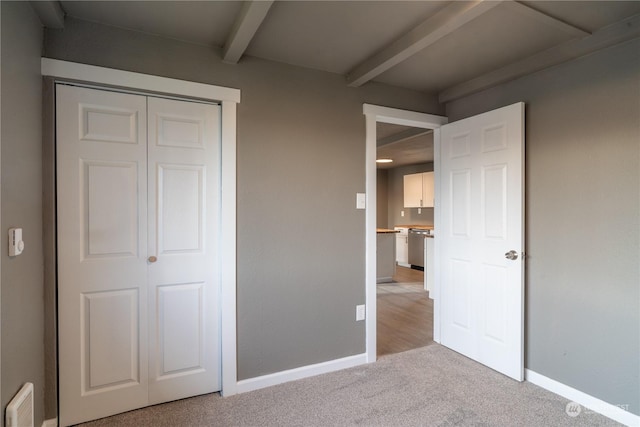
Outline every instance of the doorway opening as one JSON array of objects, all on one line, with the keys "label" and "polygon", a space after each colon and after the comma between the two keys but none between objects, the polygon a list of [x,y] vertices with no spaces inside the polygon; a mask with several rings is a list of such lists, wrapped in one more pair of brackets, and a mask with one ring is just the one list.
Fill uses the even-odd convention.
[{"label": "doorway opening", "polygon": [[377,327],[377,357],[423,347],[433,342],[433,300],[430,291],[433,286],[433,242],[426,239],[434,239],[434,182],[433,178],[434,164],[434,149],[433,130],[389,123],[376,122],[376,246],[377,259],[376,276]]},{"label": "doorway opening", "polygon": [[[381,144],[390,146],[395,142],[391,136],[400,132],[407,132],[404,136],[407,141],[420,134],[431,135],[433,151],[431,174],[434,189],[438,184],[437,176],[439,152],[439,128],[448,121],[445,117],[365,104],[363,109],[366,119],[366,190],[368,198],[366,216],[366,293],[367,313],[366,336],[367,362],[374,362],[377,358],[378,300],[378,277],[387,277],[383,274],[378,274],[378,254],[384,243],[378,244],[377,221],[378,193],[376,160],[378,152],[378,124],[381,124]],[[439,307],[438,300],[434,299],[431,317],[433,327],[429,328],[432,333],[430,339],[439,343]],[[395,265],[395,246],[396,232],[390,230],[393,238],[392,255],[386,259],[391,261],[391,267],[395,271],[390,277],[391,281],[396,271],[410,273],[415,273],[410,270],[399,270]],[[439,207],[432,204],[431,223],[437,227],[439,215]],[[438,296],[438,275],[435,271],[433,296]],[[389,216],[387,212],[387,227],[394,224],[389,224]],[[403,129],[386,125],[395,125],[404,127]],[[407,212],[405,212],[405,219],[409,219]],[[424,147],[418,144],[419,150]],[[396,140],[401,138],[396,134]],[[437,264],[437,249],[435,253]],[[409,283],[415,279],[409,278]],[[384,134],[388,130],[389,135]],[[434,239],[430,239],[435,245]]]},{"label": "doorway opening", "polygon": [[434,269],[433,306],[433,340],[519,381],[524,379],[524,264],[520,255],[524,253],[524,105],[520,102],[448,124],[446,118],[365,104],[363,111],[366,117],[366,178],[369,201],[366,217],[366,290],[368,310],[367,329],[367,361],[376,361],[377,328],[376,321],[376,211],[376,166],[377,122],[434,129],[434,226],[439,234],[434,240],[434,265],[446,267]]}]

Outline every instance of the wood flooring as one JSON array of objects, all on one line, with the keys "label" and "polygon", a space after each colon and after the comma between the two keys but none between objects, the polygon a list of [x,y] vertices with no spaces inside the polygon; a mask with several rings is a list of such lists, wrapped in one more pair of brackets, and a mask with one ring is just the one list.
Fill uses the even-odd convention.
[{"label": "wood flooring", "polygon": [[398,266],[392,283],[377,284],[377,353],[379,357],[385,355],[397,353],[425,346],[433,341],[433,301],[428,296],[428,292],[424,290],[423,272]]}]

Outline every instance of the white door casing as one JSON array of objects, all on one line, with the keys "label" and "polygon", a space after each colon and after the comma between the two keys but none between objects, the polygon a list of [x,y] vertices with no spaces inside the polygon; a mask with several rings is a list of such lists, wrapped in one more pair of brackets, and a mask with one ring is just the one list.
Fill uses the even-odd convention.
[{"label": "white door casing", "polygon": [[[438,155],[439,128],[448,121],[446,117],[368,104],[363,104],[363,112],[365,116],[366,136],[366,154],[365,158],[366,170],[366,187],[367,201],[365,225],[366,232],[365,267],[366,297],[366,348],[367,362],[375,362],[377,357],[376,350],[377,341],[376,288],[376,175],[376,123],[381,122],[434,130],[434,137],[436,160]],[[439,342],[439,301],[437,297],[439,278],[436,269],[436,288],[434,292],[434,341]],[[436,202],[434,217],[437,225],[439,213],[439,208]],[[437,189],[438,184],[437,166],[436,161],[435,185]],[[438,255],[436,250],[436,260]]]},{"label": "white door casing", "polygon": [[[524,379],[524,263],[522,258],[524,247],[524,103],[512,105],[442,126],[440,152],[440,200],[442,212],[435,239],[440,239],[440,277],[441,343],[519,381]],[[517,255],[517,260],[506,259],[505,254],[513,250]]]},{"label": "white door casing", "polygon": [[217,238],[219,198],[219,106],[57,85],[58,199],[60,420],[63,425],[101,417],[139,407],[220,389],[220,359],[218,301]]}]

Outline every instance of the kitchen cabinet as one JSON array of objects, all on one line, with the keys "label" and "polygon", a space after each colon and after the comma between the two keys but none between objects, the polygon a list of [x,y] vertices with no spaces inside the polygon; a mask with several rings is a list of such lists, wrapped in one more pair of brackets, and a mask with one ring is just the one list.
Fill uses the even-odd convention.
[{"label": "kitchen cabinet", "polygon": [[392,282],[396,266],[394,258],[395,246],[396,241],[395,237],[395,233],[387,231],[377,232],[377,270],[376,275],[377,279],[377,283],[385,283]]},{"label": "kitchen cabinet", "polygon": [[424,282],[424,287],[429,293],[429,298],[433,299],[433,293],[435,278],[435,258],[434,253],[435,249],[434,238],[430,237],[425,238],[425,259]]},{"label": "kitchen cabinet", "polygon": [[423,173],[404,175],[404,208],[413,208],[434,207],[434,172],[425,172]]},{"label": "kitchen cabinet", "polygon": [[408,228],[402,227],[395,227],[394,230],[399,231],[396,235],[396,263],[401,266],[406,267],[411,267],[408,263]]}]

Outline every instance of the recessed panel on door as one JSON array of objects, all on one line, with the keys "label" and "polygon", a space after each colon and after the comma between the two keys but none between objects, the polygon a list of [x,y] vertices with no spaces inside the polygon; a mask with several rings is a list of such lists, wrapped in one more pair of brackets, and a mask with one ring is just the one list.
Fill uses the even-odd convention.
[{"label": "recessed panel on door", "polygon": [[451,192],[450,197],[451,203],[450,207],[451,223],[451,234],[456,237],[469,237],[469,233],[471,217],[471,177],[470,170],[460,170],[451,172],[451,182],[450,186]]},{"label": "recessed panel on door", "polygon": [[469,304],[470,292],[470,280],[471,266],[469,261],[453,259],[450,265],[450,272],[451,282],[446,286],[449,286],[452,294],[457,297],[451,300],[452,323],[459,328],[466,329],[470,329],[470,308]]},{"label": "recessed panel on door", "polygon": [[506,231],[507,224],[506,220],[507,206],[506,190],[507,188],[507,164],[500,164],[496,165],[486,166],[482,168],[481,188],[481,211],[483,222],[483,234],[486,239],[498,239],[502,240],[506,238]]},{"label": "recessed panel on door", "polygon": [[157,287],[157,306],[159,343],[158,366],[158,379],[161,380],[168,376],[173,376],[192,373],[195,371],[204,369],[203,365],[205,348],[203,340],[207,326],[205,322],[204,291],[204,283],[191,283],[187,284],[167,285]]},{"label": "recessed panel on door", "polygon": [[157,145],[167,147],[205,149],[205,144],[204,139],[205,133],[204,124],[204,120],[196,118],[179,116],[166,114],[157,114],[157,120],[158,134]]},{"label": "recessed panel on door", "polygon": [[185,166],[160,164],[158,168],[158,198],[159,213],[158,218],[159,246],[161,254],[196,252],[202,251],[204,231],[205,188],[204,181],[205,170],[203,166]]},{"label": "recessed panel on door", "polygon": [[481,134],[481,138],[482,152],[486,153],[492,151],[502,150],[507,148],[506,127],[505,123],[498,123],[486,127],[482,130]]},{"label": "recessed panel on door", "polygon": [[502,266],[485,265],[482,266],[484,270],[482,287],[483,309],[483,315],[479,317],[483,320],[483,333],[486,338],[498,343],[504,343],[506,336],[506,328],[509,321],[507,314],[507,303],[506,296],[508,293],[506,288],[508,285],[506,268]]},{"label": "recessed panel on door", "polygon": [[449,146],[448,144],[449,149],[448,151],[450,159],[454,159],[469,156],[471,153],[471,146],[470,135],[467,131],[466,133],[459,134],[452,137]]},{"label": "recessed panel on door", "polygon": [[95,393],[139,384],[140,379],[139,372],[140,358],[138,345],[139,331],[138,293],[136,289],[90,293],[83,295],[82,316],[83,337],[82,342],[82,364],[84,368],[83,394]]},{"label": "recessed panel on door", "polygon": [[134,144],[138,144],[138,115],[137,110],[125,108],[113,108],[103,105],[90,105],[80,104],[81,129],[80,140],[123,143]]},{"label": "recessed panel on door", "polygon": [[138,230],[138,165],[134,162],[110,162],[86,160],[81,160],[81,167],[82,173],[81,184],[83,188],[81,194],[84,213],[82,217],[84,233],[83,245],[85,249],[83,253],[85,258],[112,256],[137,256]]}]

